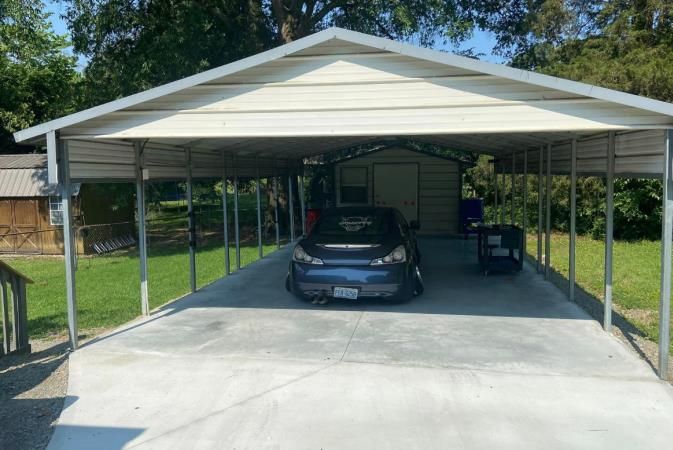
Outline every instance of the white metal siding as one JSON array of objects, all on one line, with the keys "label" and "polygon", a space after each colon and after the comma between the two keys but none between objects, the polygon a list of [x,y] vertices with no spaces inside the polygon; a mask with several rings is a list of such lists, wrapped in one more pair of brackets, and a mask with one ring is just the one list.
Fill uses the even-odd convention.
[{"label": "white metal siding", "polygon": [[[661,172],[661,166],[663,162],[663,153],[665,142],[665,130],[646,130],[634,132],[623,132],[617,133],[615,141],[615,174],[623,176],[658,176]],[[577,165],[578,174],[585,175],[592,175],[604,173],[607,166],[606,158],[608,145],[607,135],[604,135],[578,140]],[[552,145],[552,173],[557,174],[568,174],[570,170],[570,143]],[[531,149],[528,155],[529,173],[537,173],[539,161],[539,153],[537,149]],[[502,155],[503,168],[506,172],[511,171],[511,153]],[[522,152],[516,152],[516,169],[520,174],[523,164],[523,157]]]},{"label": "white metal siding", "polygon": [[340,167],[348,166],[353,167],[368,167],[368,194],[369,204],[372,205],[374,168],[374,163],[419,163],[419,220],[421,224],[420,234],[454,234],[458,233],[460,185],[459,173],[460,169],[457,162],[439,158],[401,148],[390,148],[341,162],[335,165],[335,172],[336,198],[338,206],[343,206],[340,196]]},{"label": "white metal siding", "polygon": [[562,91],[483,74],[392,53],[284,57],[243,71],[74,125],[64,130],[64,135],[128,138],[189,137],[198,138],[298,136],[347,136],[444,134],[616,129],[665,126],[673,122],[670,117],[648,111],[572,94]]}]

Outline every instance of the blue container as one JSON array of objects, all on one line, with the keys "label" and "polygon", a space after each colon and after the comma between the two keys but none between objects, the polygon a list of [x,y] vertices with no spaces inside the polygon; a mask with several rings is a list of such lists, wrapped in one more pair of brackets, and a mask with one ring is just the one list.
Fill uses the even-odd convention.
[{"label": "blue container", "polygon": [[460,203],[460,217],[461,231],[466,237],[470,234],[476,233],[470,228],[470,224],[483,223],[484,219],[484,212],[483,199],[474,198],[472,199],[462,199]]}]

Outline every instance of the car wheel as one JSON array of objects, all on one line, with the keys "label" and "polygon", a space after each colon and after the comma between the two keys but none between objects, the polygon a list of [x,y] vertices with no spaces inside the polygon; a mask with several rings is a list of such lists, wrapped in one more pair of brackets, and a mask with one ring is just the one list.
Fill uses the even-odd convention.
[{"label": "car wheel", "polygon": [[414,295],[417,296],[421,295],[424,291],[424,284],[418,267],[417,265],[415,269],[414,284]]},{"label": "car wheel", "polygon": [[288,292],[292,292],[292,290],[290,284],[289,273],[286,277],[285,283],[285,287]]}]

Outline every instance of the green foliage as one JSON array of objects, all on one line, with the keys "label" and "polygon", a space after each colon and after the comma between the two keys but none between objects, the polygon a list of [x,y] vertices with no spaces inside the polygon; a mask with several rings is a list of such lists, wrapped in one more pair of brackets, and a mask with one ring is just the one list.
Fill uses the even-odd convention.
[{"label": "green foliage", "polygon": [[67,6],[66,19],[73,37],[74,50],[90,59],[85,72],[85,105],[90,106],[140,91],[227,63],[296,39],[333,25],[394,39],[409,40],[428,46],[438,41],[461,42],[470,36],[475,24],[486,23],[484,17],[498,9],[501,2],[494,0],[478,2],[434,0],[375,0],[369,1],[313,0],[155,0],[123,1],[119,0],[62,0]]},{"label": "green foliage", "polygon": [[[614,196],[614,234],[617,239],[628,240],[648,239],[653,240],[659,239],[661,232],[661,204],[662,186],[660,180],[648,179],[623,179],[619,178],[615,180]],[[589,235],[594,238],[603,238],[605,231],[606,192],[605,179],[597,177],[579,177],[577,184],[576,228],[579,235]],[[468,198],[472,197],[484,199],[486,221],[496,221],[494,210],[495,201],[494,176],[490,157],[481,156],[474,167],[466,170],[463,186],[463,197]],[[569,177],[552,175],[551,225],[554,230],[568,232],[570,208],[569,194],[570,188]],[[530,229],[536,229],[538,222],[538,178],[536,174],[529,174],[527,189],[528,193],[527,214]],[[498,175],[500,206],[505,197],[505,221],[509,223],[511,215],[511,194],[512,190],[511,175],[506,174],[503,193],[502,175]],[[523,176],[517,175],[515,181],[516,200],[515,205],[515,218],[518,223],[522,223],[523,209],[521,204],[523,185]],[[546,181],[543,175],[542,182],[543,195],[546,188]],[[543,221],[545,212],[543,202]]]},{"label": "green foliage", "polygon": [[65,55],[63,51],[68,45],[65,37],[56,35],[51,29],[48,20],[48,15],[43,12],[44,6],[43,2],[38,0],[1,0],[0,5],[0,153],[10,153],[17,150],[11,133],[74,111],[77,98],[76,93],[80,77],[76,70],[76,61],[74,57]]},{"label": "green foliage", "polygon": [[189,0],[128,1],[112,0],[71,0],[68,6],[66,18],[72,34],[74,50],[90,59],[85,71],[86,81],[86,107],[143,90],[200,72],[244,57],[268,48],[271,44],[271,35],[267,18],[255,3],[245,0],[204,0],[196,2]]},{"label": "green foliage", "polygon": [[[624,0],[605,2],[596,0],[578,1],[547,0],[540,3],[529,11],[528,25],[520,30],[518,39],[514,40],[510,48],[515,66],[536,70],[553,75],[667,101],[673,101],[673,3],[665,0]],[[555,14],[547,14],[552,9]]]}]

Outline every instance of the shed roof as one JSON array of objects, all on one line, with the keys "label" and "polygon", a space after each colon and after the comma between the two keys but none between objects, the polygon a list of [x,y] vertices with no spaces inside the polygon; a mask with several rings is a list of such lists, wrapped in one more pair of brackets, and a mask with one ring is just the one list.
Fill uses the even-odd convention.
[{"label": "shed roof", "polygon": [[19,169],[42,168],[47,168],[47,154],[10,154],[8,155],[0,155],[0,169]]},{"label": "shed roof", "polygon": [[450,156],[440,154],[432,151],[414,148],[407,144],[402,142],[393,142],[395,143],[375,145],[371,148],[361,151],[359,153],[338,157],[328,162],[331,164],[337,164],[359,158],[369,156],[376,153],[388,150],[401,149],[411,152],[444,160],[453,162],[467,167],[471,167],[475,165],[474,163]]},{"label": "shed roof", "polygon": [[[40,154],[18,154],[14,155],[0,155],[0,198],[31,198],[59,195],[58,185],[49,185],[47,175],[47,160],[46,155]],[[72,186],[73,191],[73,195],[78,195],[80,185],[77,183]]]}]

